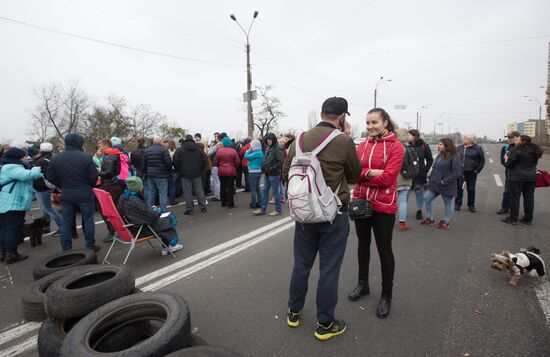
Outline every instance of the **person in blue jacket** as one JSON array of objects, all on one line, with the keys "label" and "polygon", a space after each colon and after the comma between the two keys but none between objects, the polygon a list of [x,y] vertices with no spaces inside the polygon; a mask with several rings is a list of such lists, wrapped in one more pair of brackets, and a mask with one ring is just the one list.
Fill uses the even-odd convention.
[{"label": "person in blue jacket", "polygon": [[21,236],[26,212],[31,208],[33,192],[33,180],[42,177],[40,166],[29,169],[25,169],[28,162],[28,157],[24,150],[17,148],[10,148],[2,157],[0,172],[0,183],[1,187],[0,196],[0,260],[6,264],[12,264],[27,259],[27,255],[18,254],[17,245]]},{"label": "person in blue jacket", "polygon": [[244,157],[248,162],[248,169],[250,189],[251,199],[250,208],[259,208],[262,201],[262,192],[260,188],[260,181],[262,173],[262,168],[264,160],[264,154],[262,150],[262,143],[258,140],[252,140],[250,144],[250,149],[246,151]]}]

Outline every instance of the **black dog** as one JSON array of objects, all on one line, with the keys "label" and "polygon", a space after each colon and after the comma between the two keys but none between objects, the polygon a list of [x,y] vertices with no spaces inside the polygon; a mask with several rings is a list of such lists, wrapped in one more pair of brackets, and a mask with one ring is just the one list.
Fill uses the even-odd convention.
[{"label": "black dog", "polygon": [[44,218],[35,218],[32,223],[24,223],[20,240],[21,244],[26,236],[30,237],[31,246],[42,245],[42,238],[44,227],[48,225]]}]

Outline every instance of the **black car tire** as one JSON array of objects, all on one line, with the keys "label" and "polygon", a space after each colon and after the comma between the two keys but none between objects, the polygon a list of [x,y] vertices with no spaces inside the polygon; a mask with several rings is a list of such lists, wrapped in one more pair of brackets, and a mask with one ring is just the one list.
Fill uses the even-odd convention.
[{"label": "black car tire", "polygon": [[82,251],[67,251],[58,253],[51,256],[43,262],[35,266],[33,270],[33,278],[35,281],[55,272],[77,266],[93,264],[97,264],[97,254],[92,250],[84,250]]},{"label": "black car tire", "polygon": [[38,334],[37,349],[40,357],[58,357],[63,341],[68,333],[81,318],[69,319],[57,319],[47,318],[43,323]]},{"label": "black car tire", "polygon": [[[69,333],[63,343],[60,356],[92,356],[160,357],[187,346],[190,339],[191,320],[188,306],[184,299],[177,295],[168,293],[157,293],[145,292],[127,296],[111,302],[95,310],[81,320]],[[141,328],[145,322],[148,328]]]}]

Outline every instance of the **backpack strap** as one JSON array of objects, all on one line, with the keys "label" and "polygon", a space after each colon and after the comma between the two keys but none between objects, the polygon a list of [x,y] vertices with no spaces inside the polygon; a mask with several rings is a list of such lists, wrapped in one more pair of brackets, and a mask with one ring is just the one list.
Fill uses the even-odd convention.
[{"label": "backpack strap", "polygon": [[295,144],[295,152],[296,156],[303,154],[303,137],[305,133],[306,132],[302,132],[299,136],[298,139]]},{"label": "backpack strap", "polygon": [[342,132],[336,129],[333,130],[328,132],[319,140],[314,150],[311,151],[311,154],[316,156],[317,155],[336,137],[343,134]]}]

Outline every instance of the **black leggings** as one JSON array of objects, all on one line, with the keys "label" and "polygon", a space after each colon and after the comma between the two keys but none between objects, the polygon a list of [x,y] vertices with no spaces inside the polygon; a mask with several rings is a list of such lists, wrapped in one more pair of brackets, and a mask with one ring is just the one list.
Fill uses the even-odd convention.
[{"label": "black leggings", "polygon": [[358,238],[358,252],[359,274],[359,279],[368,283],[369,272],[371,233],[373,230],[381,264],[382,280],[382,295],[392,298],[392,293],[395,263],[394,256],[392,250],[392,242],[393,228],[395,221],[395,214],[387,214],[374,212],[371,218],[365,219],[355,220],[356,233]]}]

